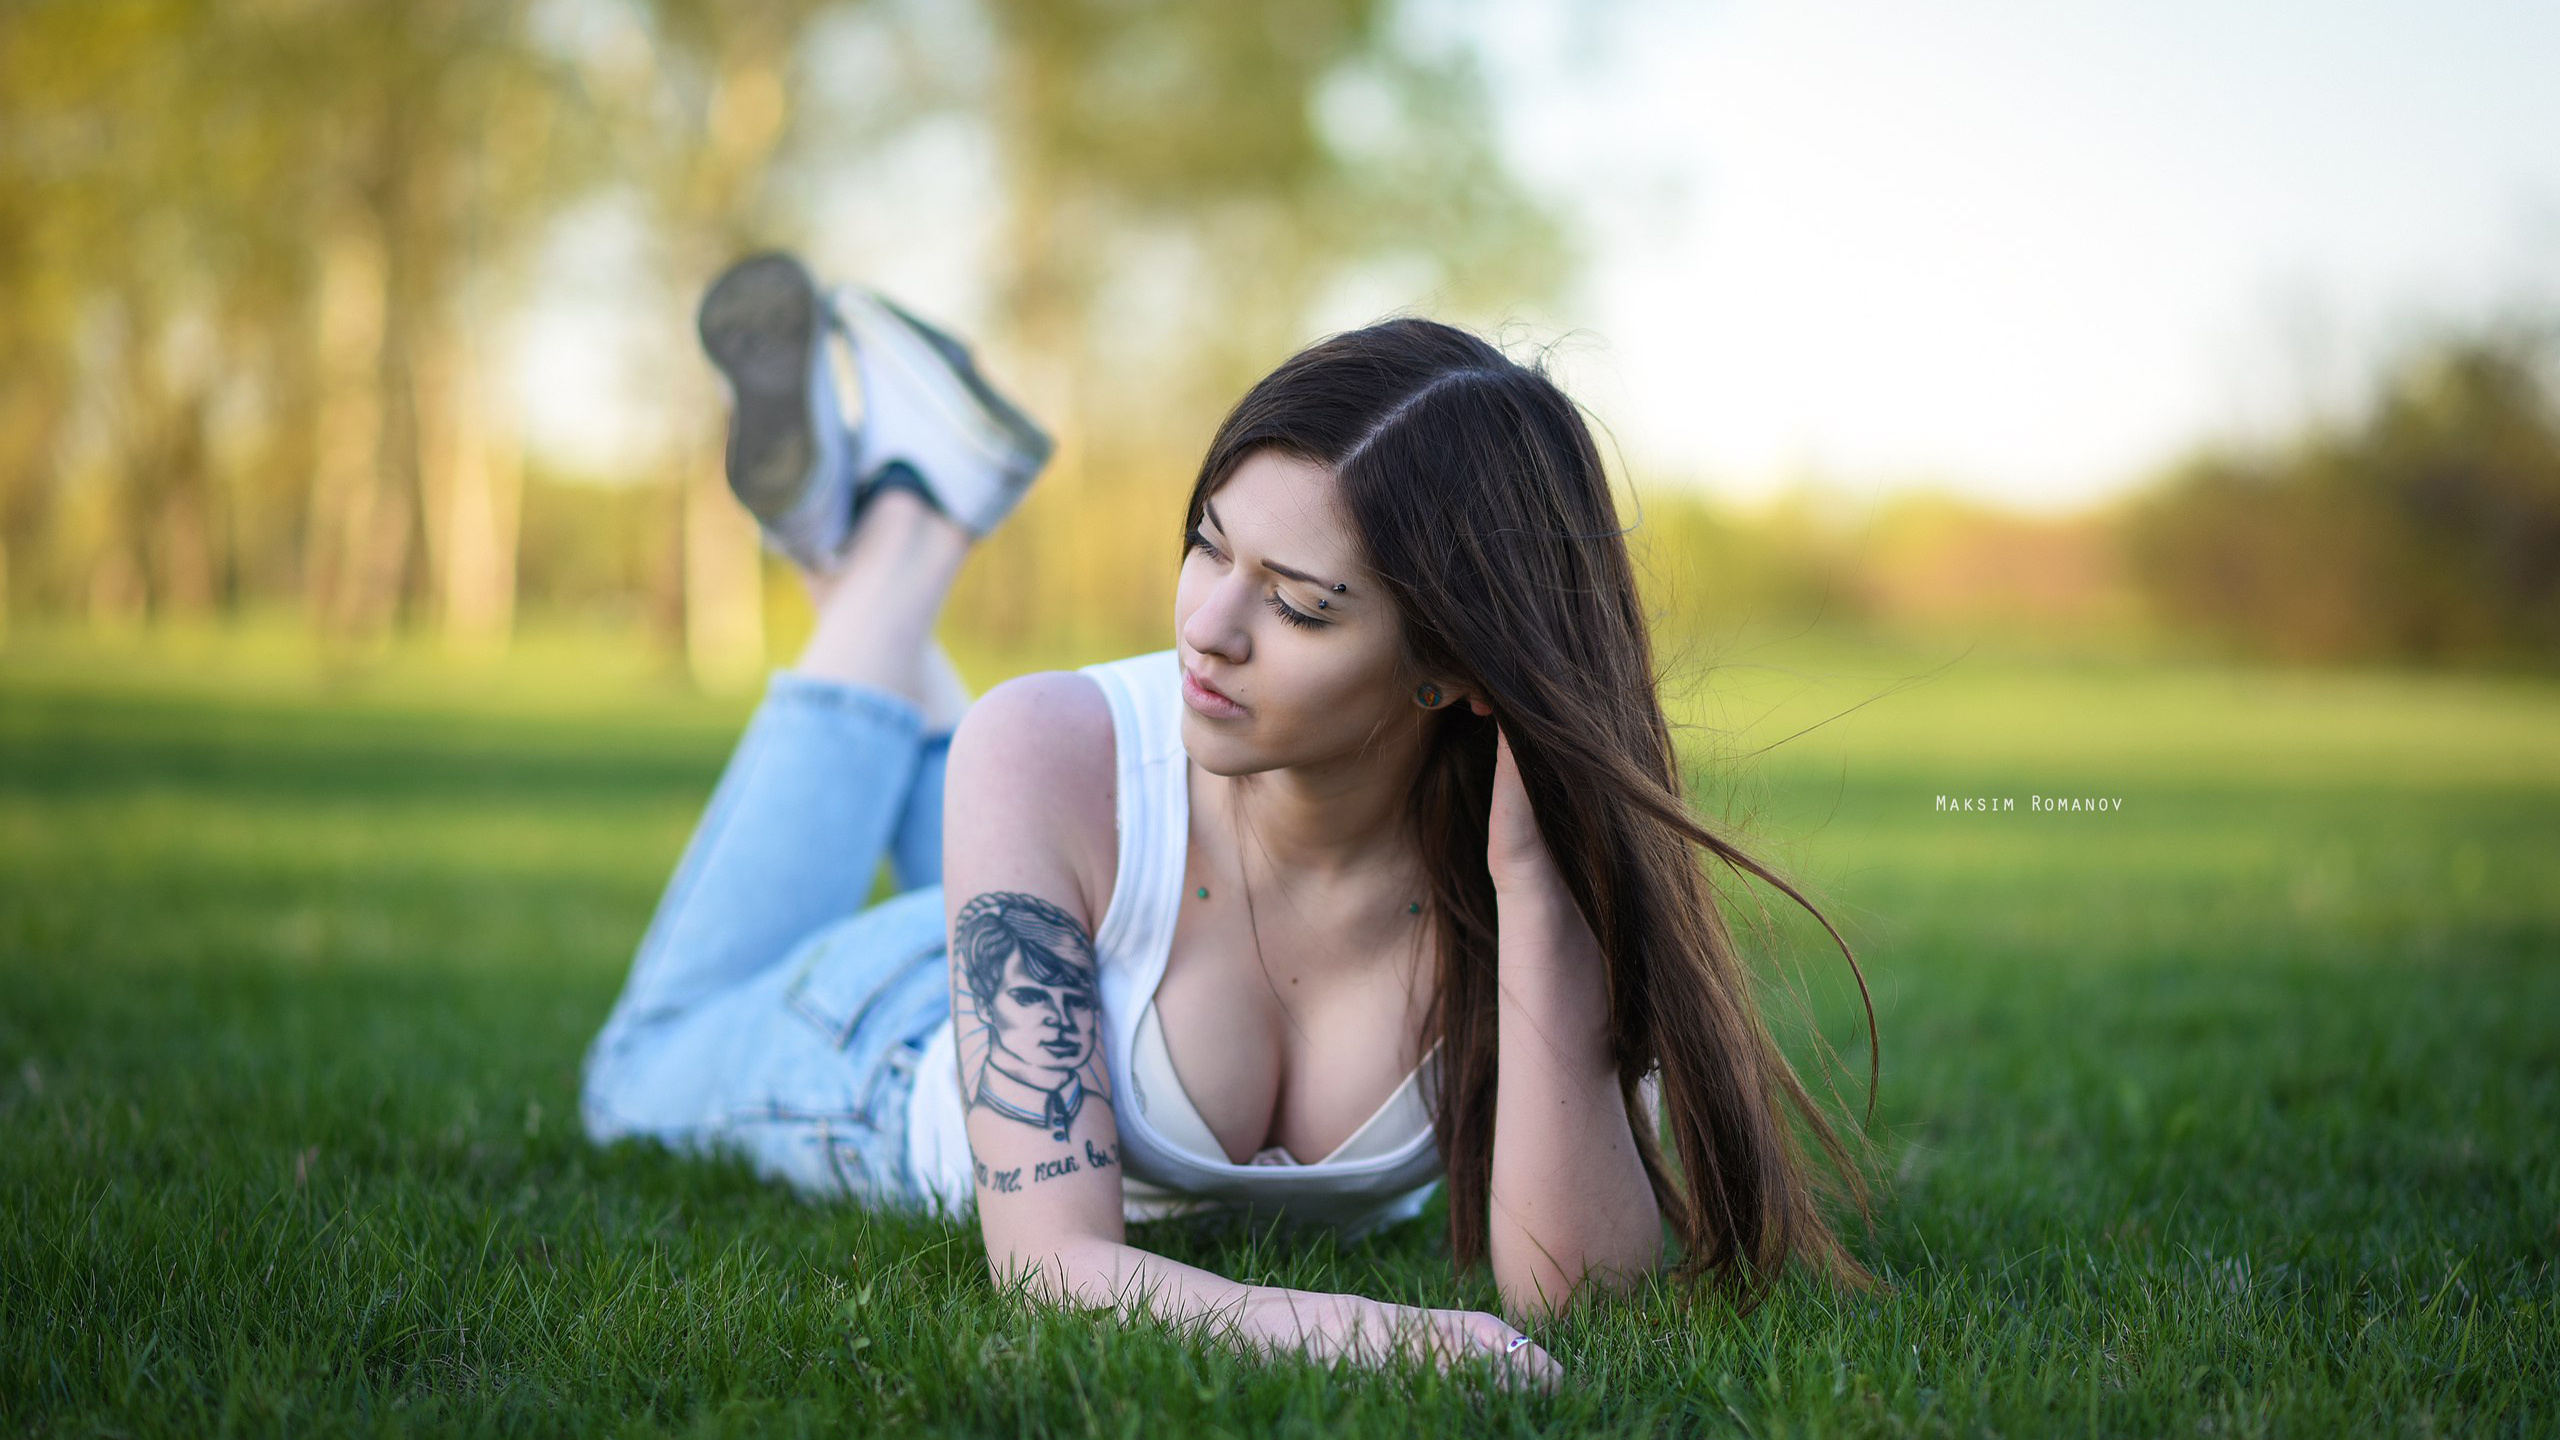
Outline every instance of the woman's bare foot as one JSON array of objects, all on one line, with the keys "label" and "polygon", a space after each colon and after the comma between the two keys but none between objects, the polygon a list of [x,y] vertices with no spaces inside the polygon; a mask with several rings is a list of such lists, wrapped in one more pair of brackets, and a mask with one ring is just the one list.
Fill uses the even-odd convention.
[{"label": "woman's bare foot", "polygon": [[974,541],[971,533],[909,489],[880,489],[864,506],[842,563],[830,574],[799,568],[799,576],[817,612],[817,623],[795,667],[803,673],[873,686],[904,696],[926,712],[927,731],[956,725],[950,686],[932,634],[946,596]]}]

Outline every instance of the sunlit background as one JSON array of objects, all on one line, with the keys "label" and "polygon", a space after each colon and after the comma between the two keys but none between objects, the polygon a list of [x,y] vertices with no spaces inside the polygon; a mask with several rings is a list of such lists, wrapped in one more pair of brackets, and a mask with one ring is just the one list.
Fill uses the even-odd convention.
[{"label": "sunlit background", "polygon": [[[0,0],[0,1412],[30,1432],[1257,1433],[2395,1435],[2553,1433],[2560,1317],[2560,340],[2560,7],[2543,0],[1883,4],[1881,0]],[[1062,442],[1052,469],[963,570],[940,635],[972,686],[1167,647],[1184,496],[1217,420],[1250,383],[1316,336],[1404,310],[1471,325],[1552,366],[1605,433],[1695,813],[1822,912],[1702,859],[1779,1045],[1864,1149],[1876,1210],[1841,1233],[1888,1286],[1856,1299],[1788,1288],[1752,1316],[1666,1293],[1539,1323],[1575,1383],[1555,1398],[1227,1361],[1166,1330],[1021,1310],[983,1275],[974,1232],[802,1201],[724,1166],[587,1141],[579,1069],[777,668],[798,656],[811,607],[724,483],[722,395],[693,335],[702,287],[742,252],[779,244],[958,329]],[[1260,1228],[1137,1227],[1133,1243],[1238,1279],[1452,1307],[1492,1306],[1490,1276],[1450,1271],[1438,1198],[1421,1226],[1301,1249]],[[847,914],[904,881],[852,844],[785,868]],[[773,964],[860,965],[831,939]]]},{"label": "sunlit background", "polygon": [[2074,6],[1718,3],[959,4],[903,0],[502,0],[424,5],[132,2],[12,6],[0,25],[0,614],[47,634],[266,629],[343,666],[410,639],[484,655],[549,626],[641,648],[711,689],[736,691],[790,652],[806,607],[720,484],[721,402],[690,331],[699,288],[736,253],[778,243],[957,327],[1065,441],[1059,463],[964,581],[949,623],[957,646],[1085,660],[1165,643],[1176,502],[1220,410],[1298,344],[1400,310],[1480,326],[1552,364],[1605,430],[1665,622],[1692,630],[1804,619],[1969,643],[1992,636],[2280,659],[2549,665],[2560,653],[2560,451],[2550,365],[2560,252],[2560,11],[2523,3]]}]

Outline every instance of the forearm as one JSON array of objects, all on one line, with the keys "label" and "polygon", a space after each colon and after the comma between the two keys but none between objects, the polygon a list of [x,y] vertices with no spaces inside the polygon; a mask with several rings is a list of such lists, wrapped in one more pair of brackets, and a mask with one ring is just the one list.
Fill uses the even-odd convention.
[{"label": "forearm", "polygon": [[1028,1272],[1030,1293],[1044,1301],[1112,1312],[1123,1321],[1149,1317],[1177,1327],[1195,1327],[1249,1352],[1376,1359],[1396,1348],[1399,1325],[1409,1330],[1422,1312],[1357,1296],[1249,1285],[1115,1241],[1097,1237],[1065,1244],[1036,1263],[1017,1259],[1014,1268]]},{"label": "forearm", "polygon": [[1498,947],[1500,974],[1498,1087],[1491,1172],[1490,1260],[1507,1309],[1515,1315],[1559,1312],[1587,1279],[1622,1281],[1650,1270],[1660,1258],[1660,1219],[1623,1103],[1608,1037],[1608,1006],[1603,961],[1590,928],[1559,886],[1551,894],[1498,892]]}]

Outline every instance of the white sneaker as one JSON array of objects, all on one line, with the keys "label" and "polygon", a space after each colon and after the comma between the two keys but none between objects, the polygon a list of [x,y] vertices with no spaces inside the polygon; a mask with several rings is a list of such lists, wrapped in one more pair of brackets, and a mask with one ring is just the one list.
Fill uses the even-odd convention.
[{"label": "white sneaker", "polygon": [[864,411],[854,436],[853,472],[860,477],[859,496],[866,497],[892,465],[906,465],[929,500],[974,535],[984,537],[1019,502],[1054,450],[1052,438],[982,378],[966,346],[870,290],[849,284],[830,293],[830,306],[851,339]]},{"label": "white sneaker", "polygon": [[696,321],[702,345],[722,375],[732,406],[724,465],[732,490],[757,518],[768,545],[808,570],[826,573],[840,564],[853,526],[859,472],[841,412],[829,349],[829,319],[808,270],[786,253],[768,252],[744,258],[726,269],[706,291]]}]

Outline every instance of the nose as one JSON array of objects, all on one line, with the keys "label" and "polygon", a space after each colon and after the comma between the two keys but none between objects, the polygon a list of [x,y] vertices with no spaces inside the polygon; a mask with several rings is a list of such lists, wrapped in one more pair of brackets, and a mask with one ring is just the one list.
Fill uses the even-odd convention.
[{"label": "nose", "polygon": [[1249,658],[1251,646],[1247,619],[1252,598],[1251,585],[1234,576],[1208,578],[1198,604],[1178,624],[1179,637],[1196,653],[1215,656],[1239,665]]}]

